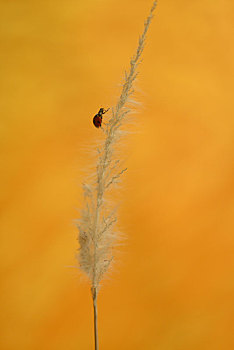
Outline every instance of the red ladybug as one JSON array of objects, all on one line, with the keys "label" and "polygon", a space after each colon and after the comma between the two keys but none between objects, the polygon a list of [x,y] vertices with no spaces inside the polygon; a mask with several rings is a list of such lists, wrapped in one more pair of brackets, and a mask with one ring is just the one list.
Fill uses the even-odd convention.
[{"label": "red ladybug", "polygon": [[93,121],[94,126],[98,128],[101,127],[102,121],[102,115],[106,113],[109,109],[109,107],[106,111],[104,108],[100,108],[99,112],[94,116]]}]

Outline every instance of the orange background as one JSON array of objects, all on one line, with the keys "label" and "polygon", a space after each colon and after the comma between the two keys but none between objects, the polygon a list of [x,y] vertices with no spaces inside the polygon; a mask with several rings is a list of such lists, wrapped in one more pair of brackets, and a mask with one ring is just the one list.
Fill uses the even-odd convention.
[{"label": "orange background", "polygon": [[[133,133],[126,142],[128,171],[123,177],[123,185],[120,196],[119,227],[129,237],[117,254],[117,261],[112,273],[103,283],[99,296],[99,323],[100,349],[195,350],[234,350],[234,176],[233,70],[234,54],[233,38],[234,6],[233,0],[161,1],[158,5],[155,17],[150,29],[134,97],[142,103],[134,117]],[[81,183],[92,160],[87,150],[101,132],[92,126],[92,118],[101,106],[110,107],[116,103],[120,90],[123,74],[134,51],[151,3],[145,0],[80,0],[22,1],[1,1],[1,24],[3,36],[1,42],[1,203],[2,267],[1,350],[58,350],[93,349],[92,303],[88,284],[76,268],[69,267],[76,265],[77,233],[73,223],[82,205]]]}]

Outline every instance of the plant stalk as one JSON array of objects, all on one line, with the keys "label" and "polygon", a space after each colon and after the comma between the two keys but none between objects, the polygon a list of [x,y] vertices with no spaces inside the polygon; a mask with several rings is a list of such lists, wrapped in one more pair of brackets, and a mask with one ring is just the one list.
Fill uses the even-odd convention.
[{"label": "plant stalk", "polygon": [[97,292],[96,288],[93,288],[92,294],[93,300],[94,317],[94,332],[95,346],[95,350],[99,350],[98,336],[98,332],[97,317]]}]

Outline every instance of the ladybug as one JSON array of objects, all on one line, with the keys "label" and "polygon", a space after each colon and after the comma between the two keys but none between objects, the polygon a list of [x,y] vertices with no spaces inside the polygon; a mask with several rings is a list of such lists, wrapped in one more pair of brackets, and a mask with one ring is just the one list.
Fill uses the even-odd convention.
[{"label": "ladybug", "polygon": [[94,126],[98,128],[101,127],[102,121],[102,115],[106,113],[109,109],[109,108],[105,110],[104,108],[100,108],[99,112],[94,116],[93,121]]}]

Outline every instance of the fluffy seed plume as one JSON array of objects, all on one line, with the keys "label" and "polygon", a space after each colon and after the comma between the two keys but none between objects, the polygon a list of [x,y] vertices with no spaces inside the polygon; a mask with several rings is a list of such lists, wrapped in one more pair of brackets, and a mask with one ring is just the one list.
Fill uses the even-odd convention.
[{"label": "fluffy seed plume", "polygon": [[125,73],[124,82],[122,86],[122,91],[116,106],[112,108],[112,115],[108,122],[104,128],[104,136],[103,145],[98,148],[98,157],[96,169],[96,178],[92,183],[83,185],[85,204],[77,224],[79,231],[79,242],[80,246],[79,253],[79,261],[80,267],[90,278],[92,295],[96,298],[96,294],[103,276],[108,269],[113,259],[112,250],[117,238],[114,230],[114,226],[117,219],[114,210],[110,209],[109,205],[105,205],[105,197],[106,193],[114,183],[118,182],[119,178],[126,170],[121,168],[119,159],[116,159],[114,151],[122,132],[121,127],[126,120],[126,116],[130,110],[127,106],[129,99],[133,92],[133,84],[138,72],[138,67],[144,47],[147,32],[153,16],[156,5],[156,0],[150,11],[150,13],[144,24],[144,30],[139,39],[138,46],[135,55],[131,58],[129,71]]}]

